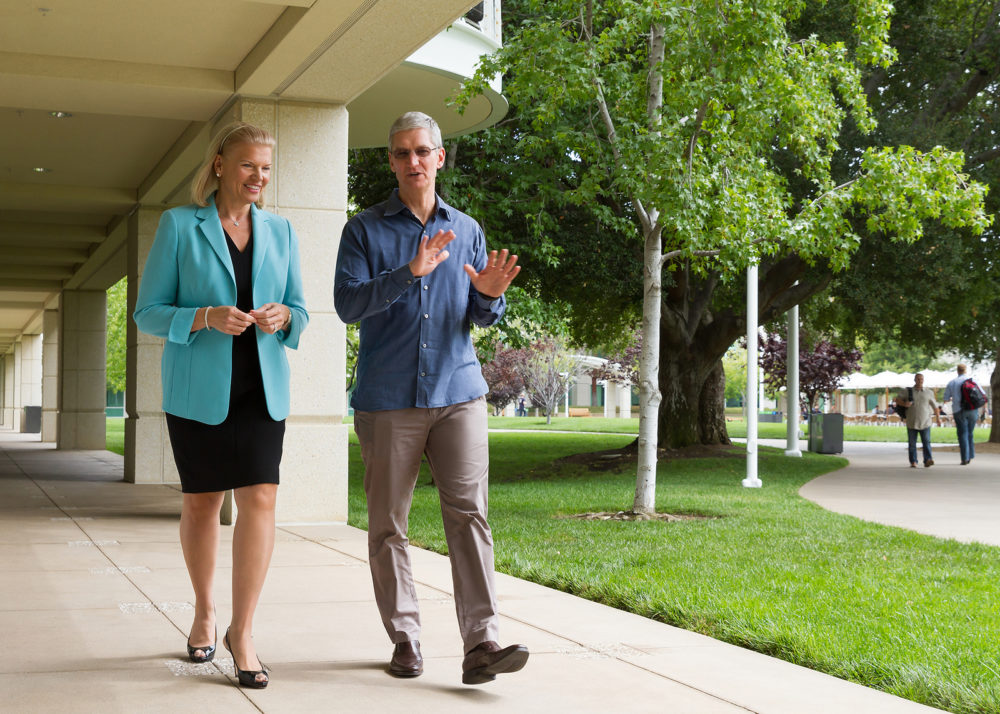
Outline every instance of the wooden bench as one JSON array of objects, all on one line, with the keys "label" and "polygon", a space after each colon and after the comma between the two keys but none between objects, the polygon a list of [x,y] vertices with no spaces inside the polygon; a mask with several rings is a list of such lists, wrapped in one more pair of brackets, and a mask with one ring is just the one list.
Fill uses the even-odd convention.
[{"label": "wooden bench", "polygon": [[569,417],[587,417],[591,416],[590,408],[580,407],[577,408],[571,407],[569,409]]}]

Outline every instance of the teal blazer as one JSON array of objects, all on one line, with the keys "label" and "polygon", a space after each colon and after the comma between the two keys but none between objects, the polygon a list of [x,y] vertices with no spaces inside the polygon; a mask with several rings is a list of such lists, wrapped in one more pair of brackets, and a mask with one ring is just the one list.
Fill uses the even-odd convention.
[{"label": "teal blazer", "polygon": [[[232,374],[232,337],[216,330],[190,331],[198,308],[209,306],[230,306],[236,303],[237,291],[232,263],[213,195],[208,206],[189,205],[169,210],[162,215],[141,281],[133,317],[139,330],[166,340],[162,357],[163,411],[209,424],[220,424],[228,415]],[[268,411],[275,421],[287,418],[289,411],[289,368],[284,347],[297,348],[301,333],[308,324],[300,269],[297,237],[287,219],[251,206],[253,240],[252,273],[254,307],[270,302],[285,304],[292,312],[289,329],[270,335],[253,326],[255,332]]]}]

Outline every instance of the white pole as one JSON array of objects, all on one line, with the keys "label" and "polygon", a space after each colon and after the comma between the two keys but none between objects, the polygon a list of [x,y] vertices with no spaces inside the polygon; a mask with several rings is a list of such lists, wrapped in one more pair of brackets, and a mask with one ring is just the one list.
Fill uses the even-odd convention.
[{"label": "white pole", "polygon": [[747,406],[747,446],[746,478],[742,482],[743,487],[756,488],[762,487],[762,483],[758,477],[757,445],[758,439],[758,416],[759,408],[757,383],[758,355],[758,267],[756,262],[747,269],[747,398],[749,402]]},{"label": "white pole", "polygon": [[564,415],[567,419],[569,416],[569,404],[570,390],[571,388],[568,377],[569,377],[569,372],[563,372],[559,374],[567,380],[567,386],[565,394],[564,409]]},{"label": "white pole", "polygon": [[800,458],[802,454],[798,447],[799,417],[799,373],[798,306],[796,305],[787,312],[787,355],[786,362],[787,384],[786,392],[787,426],[787,439],[785,455]]}]

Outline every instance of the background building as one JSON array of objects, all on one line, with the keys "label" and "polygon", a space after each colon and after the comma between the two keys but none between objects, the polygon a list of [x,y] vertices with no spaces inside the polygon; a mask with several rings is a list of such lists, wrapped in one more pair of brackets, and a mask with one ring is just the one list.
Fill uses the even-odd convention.
[{"label": "background building", "polygon": [[[169,1],[65,0],[49,8],[40,3],[3,3],[0,19],[0,429],[27,430],[32,413],[40,418],[41,439],[68,450],[105,448],[105,320],[107,287],[128,275],[130,310],[160,215],[171,206],[188,203],[188,184],[218,126],[240,118],[269,128],[279,142],[266,207],[289,218],[298,232],[311,324],[298,351],[292,353],[292,413],[287,421],[285,480],[277,514],[280,521],[344,521],[347,514],[343,326],[332,309],[332,282],[340,231],[346,219],[348,148],[384,145],[389,124],[399,113],[416,108],[436,116],[447,136],[473,131],[496,122],[508,108],[497,83],[462,115],[447,107],[447,99],[473,71],[480,56],[500,46],[500,1],[434,0],[179,0]],[[125,479],[137,483],[177,482],[160,406],[160,341],[129,328]]]}]

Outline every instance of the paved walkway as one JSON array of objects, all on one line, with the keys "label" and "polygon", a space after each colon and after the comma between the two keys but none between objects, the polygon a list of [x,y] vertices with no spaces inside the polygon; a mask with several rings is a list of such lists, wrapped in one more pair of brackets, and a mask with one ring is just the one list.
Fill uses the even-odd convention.
[{"label": "paved walkway", "polygon": [[[222,648],[212,665],[192,665],[181,655],[192,613],[190,588],[177,538],[181,494],[173,487],[122,483],[122,458],[107,452],[59,452],[25,436],[0,432],[0,701],[2,712],[267,712],[467,712],[627,712],[814,714],[900,714],[934,710],[750,651],[504,575],[498,575],[503,641],[527,643],[533,655],[524,671],[475,688],[460,685],[461,645],[457,632],[447,558],[414,548],[414,569],[424,615],[425,674],[416,680],[396,680],[384,672],[390,648],[375,609],[367,565],[365,533],[344,525],[280,526],[274,557],[257,619],[258,650],[272,669],[272,685],[264,691],[248,691],[232,685],[232,661]],[[217,592],[219,621],[229,621],[229,548],[222,547]],[[924,475],[904,471],[905,483]],[[224,547],[233,531],[223,528]]]},{"label": "paved walkway", "polygon": [[800,489],[800,495],[830,510],[883,524],[903,527],[922,533],[961,541],[1000,545],[1000,519],[996,513],[1000,501],[1000,454],[979,452],[969,465],[962,467],[957,446],[931,445],[935,463],[931,468],[909,468],[906,444],[846,443],[843,455],[850,460],[850,467],[815,478]]}]

